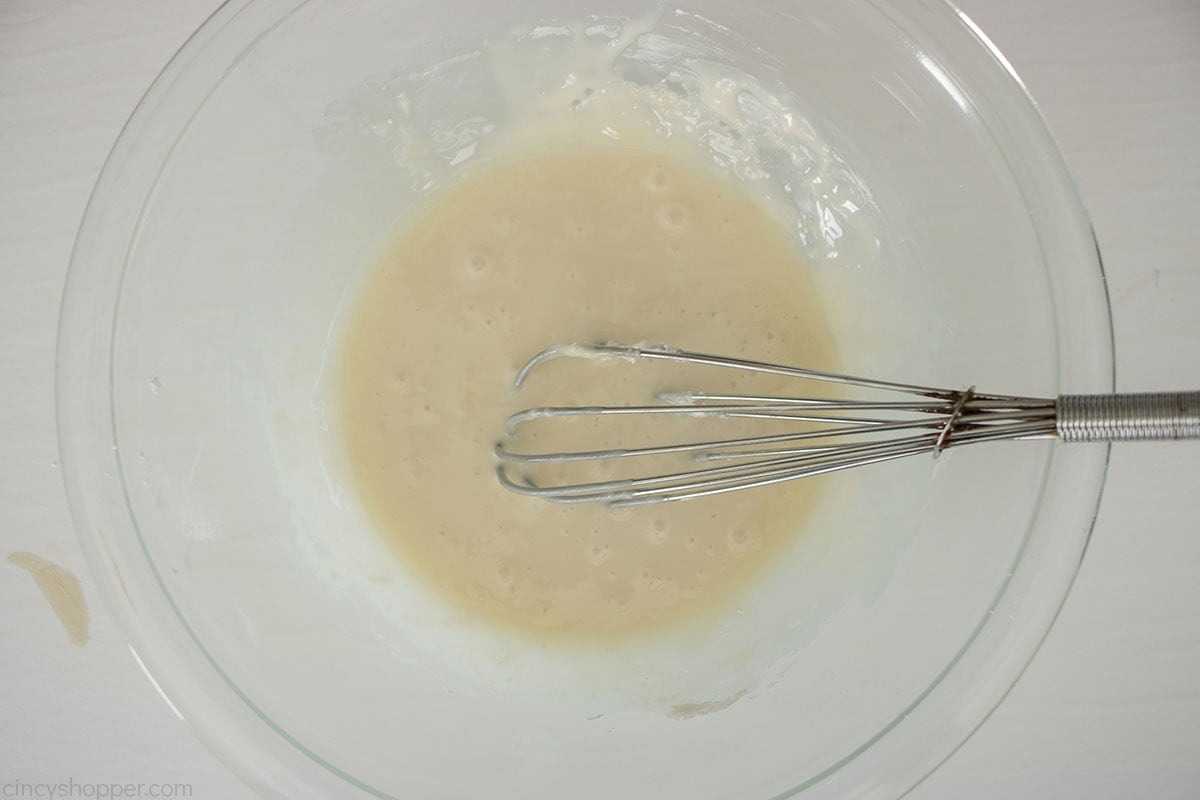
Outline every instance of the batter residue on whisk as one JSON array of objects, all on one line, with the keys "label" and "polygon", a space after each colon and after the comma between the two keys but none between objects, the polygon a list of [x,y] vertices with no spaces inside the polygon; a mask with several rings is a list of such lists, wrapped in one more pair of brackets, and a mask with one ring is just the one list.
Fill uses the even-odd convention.
[{"label": "batter residue on whisk", "polygon": [[[506,492],[495,480],[493,447],[506,416],[517,409],[511,384],[516,368],[548,344],[576,341],[662,341],[689,348],[833,370],[833,346],[797,245],[738,185],[656,152],[588,145],[480,168],[404,221],[366,279],[349,327],[343,367],[342,411],[348,456],[361,497],[379,529],[409,568],[447,598],[503,624],[558,635],[607,635],[640,631],[734,608],[738,595],[800,534],[821,484],[809,481],[656,507],[616,511],[594,506],[563,506]],[[571,361],[522,390],[521,404],[640,403],[673,381],[707,388],[786,392],[776,378],[712,376]],[[629,420],[605,433],[626,443],[646,439],[646,420]]]}]

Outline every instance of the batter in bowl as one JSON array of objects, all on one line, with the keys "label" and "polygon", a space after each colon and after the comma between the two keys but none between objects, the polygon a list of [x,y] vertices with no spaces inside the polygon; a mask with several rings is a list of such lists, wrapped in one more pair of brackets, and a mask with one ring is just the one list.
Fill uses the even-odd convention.
[{"label": "batter in bowl", "polygon": [[[711,375],[650,365],[597,365],[568,360],[539,370],[517,399],[513,395],[513,374],[531,356],[548,345],[567,342],[648,341],[827,370],[836,369],[833,343],[797,243],[740,186],[693,164],[647,150],[581,145],[477,168],[403,222],[366,277],[349,324],[343,366],[341,408],[347,455],[362,503],[408,569],[446,599],[511,628],[560,638],[644,633],[731,610],[741,592],[800,535],[821,491],[817,479],[658,507],[625,509],[557,505],[507,492],[496,481],[493,446],[509,413],[532,404],[647,403],[655,392],[679,387],[787,392],[788,383],[768,376]],[[621,419],[585,433],[600,444],[695,438],[697,421]]]}]

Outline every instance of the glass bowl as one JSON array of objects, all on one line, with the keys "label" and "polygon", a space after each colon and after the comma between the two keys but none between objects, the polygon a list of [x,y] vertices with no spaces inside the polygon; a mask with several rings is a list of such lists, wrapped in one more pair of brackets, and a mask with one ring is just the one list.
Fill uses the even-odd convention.
[{"label": "glass bowl", "polygon": [[[845,369],[886,378],[1032,395],[1112,390],[1112,344],[1104,280],[1089,222],[1045,124],[1001,54],[953,7],[933,0],[756,3],[691,0],[666,8],[640,0],[486,2],[230,0],[178,52],[138,106],[110,154],[80,228],[63,302],[58,357],[58,417],[64,476],[82,544],[101,592],[151,678],[203,741],[255,789],[270,797],[881,798],[900,796],[951,754],[1000,702],[1051,627],[1084,552],[1103,482],[1108,448],[1024,442],[951,452],[939,460],[877,466],[830,480],[819,517],[777,568],[718,620],[653,641],[563,648],[497,633],[428,598],[371,532],[335,458],[336,418],[322,394],[348,297],[389,230],[436,180],[417,174],[401,156],[421,131],[448,175],[491,130],[488,117],[505,111],[485,72],[461,72],[485,40],[552,49],[562,36],[598,36],[639,64],[627,77],[644,87],[685,86],[697,61],[731,65],[791,99],[827,170],[784,176],[821,291],[834,307]],[[642,56],[669,41],[686,41],[671,65]],[[739,96],[738,115],[763,112]]]}]

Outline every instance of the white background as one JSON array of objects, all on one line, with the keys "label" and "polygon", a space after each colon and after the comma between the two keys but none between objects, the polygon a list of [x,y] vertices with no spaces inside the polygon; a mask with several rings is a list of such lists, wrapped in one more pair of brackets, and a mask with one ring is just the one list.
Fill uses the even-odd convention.
[{"label": "white background", "polygon": [[[27,575],[0,560],[0,789],[13,781],[191,783],[193,798],[250,798],[250,793],[192,737],[144,678],[89,582],[67,511],[57,461],[53,411],[53,361],[57,307],[74,234],[104,156],[142,92],[183,40],[217,5],[211,0],[0,0],[0,555],[31,550],[79,574],[92,615],[90,643],[74,647]],[[1200,798],[1200,445],[1124,445],[1115,450],[1099,520],[1078,581],[1046,643],[1008,698],[967,744],[910,796],[914,800],[1013,798]],[[1106,264],[1115,317],[1119,385],[1123,389],[1200,388],[1200,0],[961,0],[961,5],[995,41],[1025,80],[1058,138],[1093,217]]]}]

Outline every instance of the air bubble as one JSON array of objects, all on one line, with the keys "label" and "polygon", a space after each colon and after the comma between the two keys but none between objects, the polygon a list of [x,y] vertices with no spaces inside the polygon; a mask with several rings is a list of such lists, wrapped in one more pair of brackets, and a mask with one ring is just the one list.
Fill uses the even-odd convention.
[{"label": "air bubble", "polygon": [[490,271],[491,265],[489,260],[486,256],[479,254],[475,254],[468,259],[467,265],[468,273],[474,277],[481,277]]},{"label": "air bubble", "polygon": [[749,545],[749,537],[745,530],[738,528],[734,528],[728,532],[726,539],[728,550],[735,555],[740,555],[748,549]]},{"label": "air bubble", "polygon": [[659,223],[663,228],[673,231],[679,231],[685,228],[688,222],[688,214],[687,210],[683,205],[676,203],[669,203],[660,208],[658,214]]},{"label": "air bubble", "polygon": [[648,190],[654,192],[664,192],[669,188],[672,182],[672,177],[668,170],[662,167],[656,167],[646,176],[645,185]]}]

